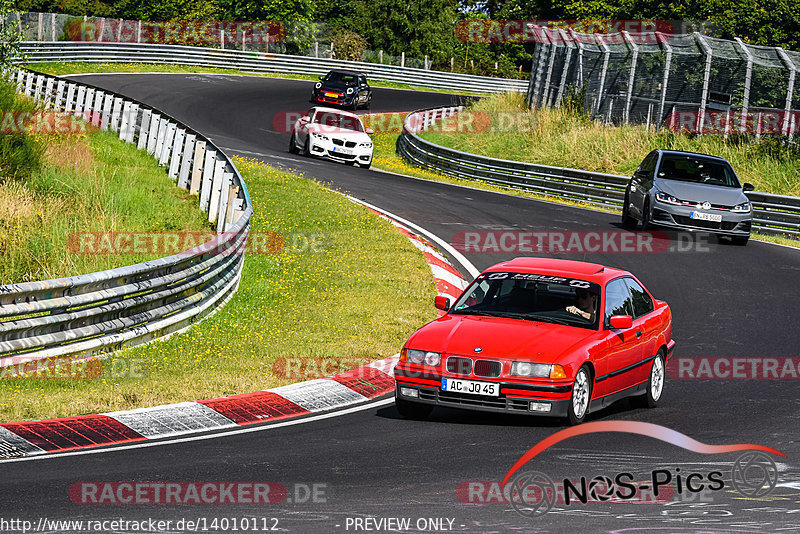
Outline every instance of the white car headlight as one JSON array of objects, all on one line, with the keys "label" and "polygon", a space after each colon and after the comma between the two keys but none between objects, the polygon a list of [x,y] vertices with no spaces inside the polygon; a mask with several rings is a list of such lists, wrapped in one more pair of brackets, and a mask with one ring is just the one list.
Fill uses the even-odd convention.
[{"label": "white car headlight", "polygon": [[429,351],[413,350],[408,350],[408,361],[412,363],[434,367],[439,365],[441,360],[441,355],[438,353]]},{"label": "white car headlight", "polygon": [[733,207],[731,211],[735,213],[749,213],[751,210],[751,204],[748,202],[744,202]]},{"label": "white car headlight", "polygon": [[370,148],[374,145],[370,142],[363,142],[365,143],[361,143],[357,146],[365,148]]},{"label": "white car headlight", "polygon": [[521,376],[546,378],[550,377],[552,365],[544,364],[524,362],[512,362],[511,373],[512,375]]},{"label": "white car headlight", "polygon": [[354,91],[355,90],[351,87],[349,88],[347,88],[346,92],[348,95],[353,93]]},{"label": "white car headlight", "polygon": [[312,132],[311,134],[315,139],[319,139],[327,141],[329,140],[329,137],[323,134]]},{"label": "white car headlight", "polygon": [[318,89],[322,87],[322,83],[321,82],[317,82],[314,87]]}]

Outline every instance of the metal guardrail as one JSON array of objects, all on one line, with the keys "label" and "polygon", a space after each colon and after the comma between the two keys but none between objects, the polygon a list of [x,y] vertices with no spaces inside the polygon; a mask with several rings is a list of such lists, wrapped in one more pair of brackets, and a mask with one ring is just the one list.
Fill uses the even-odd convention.
[{"label": "metal guardrail", "polygon": [[244,72],[315,75],[321,75],[334,68],[352,69],[364,72],[370,79],[413,85],[435,89],[488,93],[505,92],[523,92],[527,90],[528,81],[471,75],[378,64],[279,54],[269,54],[227,49],[220,49],[175,45],[125,43],[70,42],[66,41],[50,42],[25,41],[20,44],[20,49],[25,54],[27,63],[78,61],[96,63],[108,62],[121,63],[165,63],[239,70]]},{"label": "metal guardrail", "polygon": [[[403,132],[397,143],[398,152],[409,163],[462,179],[484,182],[506,188],[523,190],[544,195],[618,209],[623,205],[625,189],[630,178],[626,176],[549,166],[492,158],[463,152],[435,144],[419,137],[418,133],[425,130],[437,120],[449,117],[462,110],[462,106],[415,111],[406,117]],[[753,230],[761,234],[778,235],[800,238],[800,198],[759,192],[747,192],[753,206]]]},{"label": "metal guardrail", "polygon": [[217,234],[213,240],[181,253],[129,266],[78,276],[0,286],[0,367],[53,360],[66,357],[75,360],[91,359],[124,347],[147,342],[182,330],[222,306],[238,288],[253,208],[245,184],[232,161],[209,139],[162,112],[113,92],[51,76],[19,70],[10,74],[19,90],[49,109],[87,116],[96,127],[118,133],[120,138],[153,155],[179,187],[199,196],[199,206],[216,228]]}]

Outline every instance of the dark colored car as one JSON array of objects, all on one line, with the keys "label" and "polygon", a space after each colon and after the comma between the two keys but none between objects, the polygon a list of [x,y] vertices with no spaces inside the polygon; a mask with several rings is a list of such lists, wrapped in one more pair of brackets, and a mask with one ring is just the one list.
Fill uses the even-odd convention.
[{"label": "dark colored car", "polygon": [[728,161],[723,158],[702,154],[657,149],[648,154],[633,175],[625,193],[622,217],[622,222],[625,227],[633,229],[641,220],[643,230],[655,226],[694,231],[705,231],[731,238],[735,244],[745,245],[749,239],[752,222],[752,206],[745,192],[755,189],[750,183],[741,184]]},{"label": "dark colored car", "polygon": [[369,85],[365,74],[353,71],[343,70],[331,70],[316,83],[311,95],[311,102],[318,103],[332,104],[355,110],[361,107],[369,109],[372,98],[372,91]]}]

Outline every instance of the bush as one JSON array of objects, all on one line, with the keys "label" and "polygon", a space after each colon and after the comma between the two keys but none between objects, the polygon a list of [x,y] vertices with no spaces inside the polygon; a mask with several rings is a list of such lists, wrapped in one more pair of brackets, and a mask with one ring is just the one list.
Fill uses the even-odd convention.
[{"label": "bush", "polygon": [[[24,179],[40,168],[42,156],[45,148],[44,144],[38,141],[33,135],[20,133],[0,133],[0,183],[7,179]],[[4,114],[9,112],[22,111],[33,111],[38,108],[31,100],[18,94],[13,84],[3,81],[0,85],[0,113]]]}]

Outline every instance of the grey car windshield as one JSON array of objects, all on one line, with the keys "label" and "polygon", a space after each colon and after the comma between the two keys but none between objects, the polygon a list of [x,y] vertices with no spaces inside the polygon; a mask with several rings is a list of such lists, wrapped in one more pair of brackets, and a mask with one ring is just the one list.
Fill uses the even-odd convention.
[{"label": "grey car windshield", "polygon": [[555,276],[526,273],[486,273],[479,276],[450,309],[450,314],[478,315],[504,317],[556,323],[589,328],[597,328],[597,307],[599,300],[599,285],[588,281]]},{"label": "grey car windshield", "polygon": [[737,188],[741,187],[733,169],[725,162],[697,156],[682,156],[663,154],[657,174],[657,178],[689,182]]}]

